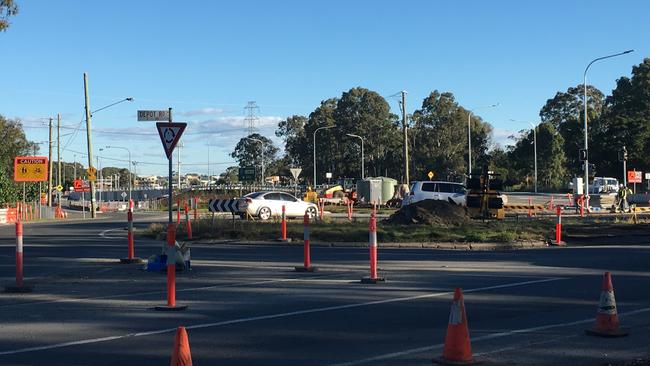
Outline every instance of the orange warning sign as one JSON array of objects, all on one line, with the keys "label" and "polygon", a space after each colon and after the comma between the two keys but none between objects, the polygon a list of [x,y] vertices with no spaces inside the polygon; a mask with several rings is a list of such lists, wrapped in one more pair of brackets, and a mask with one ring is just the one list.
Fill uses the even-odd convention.
[{"label": "orange warning sign", "polygon": [[24,156],[22,157],[16,157],[14,161],[14,181],[19,182],[31,182],[48,181],[48,157],[30,156]]}]

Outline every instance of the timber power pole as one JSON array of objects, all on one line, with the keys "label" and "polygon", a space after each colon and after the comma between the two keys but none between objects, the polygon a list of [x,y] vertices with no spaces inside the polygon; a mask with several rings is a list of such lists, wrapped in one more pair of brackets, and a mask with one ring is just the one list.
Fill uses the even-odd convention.
[{"label": "timber power pole", "polygon": [[[88,166],[90,170],[93,166],[92,144],[91,127],[91,116],[89,103],[88,84],[88,78],[86,73],[83,74],[84,82],[85,111],[86,117],[87,140],[88,158]],[[91,218],[96,218],[96,188],[93,180],[89,182],[90,187],[91,205]]]},{"label": "timber power pole", "polygon": [[[61,118],[60,114],[57,114],[57,183],[57,187],[61,185],[62,183],[61,174],[61,170],[60,147],[60,128]],[[60,206],[60,201],[59,204]]]},{"label": "timber power pole", "polygon": [[408,129],[406,107],[406,101],[405,99],[407,92],[402,90],[401,95],[402,99],[401,100],[402,112],[403,130],[404,148],[403,146],[404,160],[404,182],[407,186],[410,184],[409,179],[409,162],[408,139]]},{"label": "timber power pole", "polygon": [[52,183],[53,165],[52,161],[53,137],[53,130],[52,132],[53,124],[53,118],[49,117],[49,142],[48,165],[48,193],[47,197],[48,207],[52,207]]}]

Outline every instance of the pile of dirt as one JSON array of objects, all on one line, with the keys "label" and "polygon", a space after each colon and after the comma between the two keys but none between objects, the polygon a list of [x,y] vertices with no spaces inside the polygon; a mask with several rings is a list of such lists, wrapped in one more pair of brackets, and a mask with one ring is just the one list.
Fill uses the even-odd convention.
[{"label": "pile of dirt", "polygon": [[447,227],[460,226],[470,222],[470,218],[465,207],[453,204],[446,201],[436,200],[424,200],[403,207],[385,220],[388,223],[404,225],[418,224]]}]

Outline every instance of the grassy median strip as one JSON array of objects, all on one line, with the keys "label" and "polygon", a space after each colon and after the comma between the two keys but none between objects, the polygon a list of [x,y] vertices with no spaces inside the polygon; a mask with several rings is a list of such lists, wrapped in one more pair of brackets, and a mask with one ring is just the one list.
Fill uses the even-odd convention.
[{"label": "grassy median strip", "polygon": [[[542,240],[552,236],[554,222],[547,220],[531,220],[518,222],[490,221],[486,222],[476,221],[457,227],[443,227],[428,225],[400,225],[378,222],[377,233],[379,242],[476,242],[508,242]],[[263,241],[274,240],[280,237],[280,221],[271,221],[267,222],[223,219],[215,219],[213,224],[211,219],[202,219],[192,222],[193,239],[238,240]],[[332,221],[327,220],[310,223],[311,242],[368,242],[368,222],[340,220]],[[287,236],[294,241],[303,241],[303,228],[302,220],[292,220],[287,223]],[[164,224],[153,224],[142,234],[149,237],[163,239],[166,232]],[[180,240],[185,240],[187,236],[184,221],[178,228],[177,235]]]}]

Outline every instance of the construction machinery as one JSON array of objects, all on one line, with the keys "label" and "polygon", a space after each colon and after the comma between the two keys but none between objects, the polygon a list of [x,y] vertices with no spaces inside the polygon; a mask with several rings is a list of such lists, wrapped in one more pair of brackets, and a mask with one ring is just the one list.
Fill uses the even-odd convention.
[{"label": "construction machinery", "polygon": [[488,170],[485,166],[480,174],[470,174],[467,185],[466,204],[469,213],[473,218],[490,219],[505,219],[504,202],[500,192],[504,183],[499,179],[500,175]]}]

